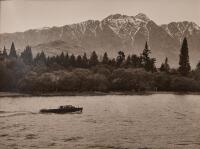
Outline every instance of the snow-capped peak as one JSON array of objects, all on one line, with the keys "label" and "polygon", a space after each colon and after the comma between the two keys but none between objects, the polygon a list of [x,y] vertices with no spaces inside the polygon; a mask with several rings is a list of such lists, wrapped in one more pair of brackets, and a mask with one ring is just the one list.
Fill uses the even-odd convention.
[{"label": "snow-capped peak", "polygon": [[113,14],[115,15],[111,15],[102,20],[102,22],[100,23],[108,25],[110,29],[114,31],[117,34],[119,34],[120,31],[124,32],[128,32],[129,34],[133,34],[138,30],[139,30],[140,27],[145,27],[146,25],[150,20],[147,16],[143,14],[138,14],[135,18],[134,16],[130,16],[118,14]]},{"label": "snow-capped peak", "polygon": [[114,20],[119,19],[125,19],[129,17],[130,16],[118,14],[112,14],[114,15],[110,15],[103,20],[113,20],[116,19]]},{"label": "snow-capped peak", "polygon": [[102,24],[107,24],[114,32],[118,34],[121,29],[127,27],[128,23],[130,25],[131,23],[131,26],[139,26],[140,22],[137,22],[133,16],[130,16],[118,14],[113,14],[115,15],[111,15],[102,20]]},{"label": "snow-capped peak", "polygon": [[148,16],[142,13],[140,13],[136,15],[135,18],[138,19],[142,20],[146,22],[150,21],[150,19],[151,18],[147,17]]}]

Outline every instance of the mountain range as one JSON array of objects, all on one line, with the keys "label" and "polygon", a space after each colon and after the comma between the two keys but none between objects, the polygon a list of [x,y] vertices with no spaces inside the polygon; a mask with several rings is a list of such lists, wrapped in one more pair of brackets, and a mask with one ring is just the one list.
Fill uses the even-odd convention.
[{"label": "mountain range", "polygon": [[13,40],[19,53],[24,49],[26,45],[30,45],[34,54],[43,50],[48,55],[55,55],[62,52],[62,51],[77,54],[90,53],[95,50],[101,57],[104,52],[107,52],[110,57],[115,57],[119,51],[124,51],[126,55],[131,54],[140,54],[144,48],[145,42],[147,41],[151,50],[152,57],[156,57],[157,65],[160,65],[167,56],[172,67],[178,67],[178,62],[181,44],[184,37],[187,37],[189,48],[190,64],[194,67],[200,59],[200,27],[196,23],[187,21],[179,22],[172,22],[168,24],[160,25],[157,24],[143,13],[141,13],[134,16],[130,16],[118,14],[111,15],[100,21],[98,20],[88,20],[80,23],[56,27],[36,29],[31,29],[24,32],[8,33],[0,34],[0,48],[4,48],[4,44],[8,50]]}]

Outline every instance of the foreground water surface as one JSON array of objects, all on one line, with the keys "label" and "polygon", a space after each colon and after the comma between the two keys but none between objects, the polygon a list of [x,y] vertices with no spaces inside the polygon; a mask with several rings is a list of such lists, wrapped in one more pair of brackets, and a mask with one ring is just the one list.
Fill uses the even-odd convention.
[{"label": "foreground water surface", "polygon": [[[118,95],[96,96],[82,96],[60,97],[34,97],[0,98],[0,149],[35,149],[42,148],[51,149],[105,149],[109,148],[118,149],[146,149],[150,148],[155,149],[196,149],[200,148],[200,95],[184,95],[162,94],[157,94],[153,95],[144,95],[140,96],[135,95],[129,96]],[[70,104],[83,107],[83,114],[65,114],[61,115],[55,114],[40,114],[39,110],[43,108],[53,108],[65,104]]]}]

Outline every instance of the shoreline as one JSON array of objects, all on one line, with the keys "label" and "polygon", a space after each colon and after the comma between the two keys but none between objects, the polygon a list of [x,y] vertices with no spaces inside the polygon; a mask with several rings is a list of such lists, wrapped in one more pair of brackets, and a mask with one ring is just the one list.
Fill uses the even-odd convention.
[{"label": "shoreline", "polygon": [[156,94],[166,94],[183,95],[200,95],[200,92],[183,92],[161,91],[155,92],[155,91],[137,92],[104,92],[99,92],[96,91],[92,92],[62,92],[44,93],[29,93],[11,92],[0,92],[0,98],[9,97],[17,98],[18,97],[47,97],[64,96],[99,96],[116,95],[138,95],[142,96],[147,95],[145,96]]}]

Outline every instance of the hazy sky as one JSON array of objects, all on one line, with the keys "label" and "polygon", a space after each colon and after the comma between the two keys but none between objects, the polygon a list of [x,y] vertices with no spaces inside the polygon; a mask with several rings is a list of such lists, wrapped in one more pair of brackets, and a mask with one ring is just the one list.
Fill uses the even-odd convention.
[{"label": "hazy sky", "polygon": [[140,12],[144,13],[158,24],[168,23],[172,21],[182,21],[184,20],[193,21],[200,25],[200,0],[4,0],[0,0],[0,33],[9,32],[23,31],[32,28],[36,28],[56,26],[60,26],[79,22],[84,21],[90,19],[96,19],[100,20],[106,17],[111,14],[119,13],[134,16]]}]

